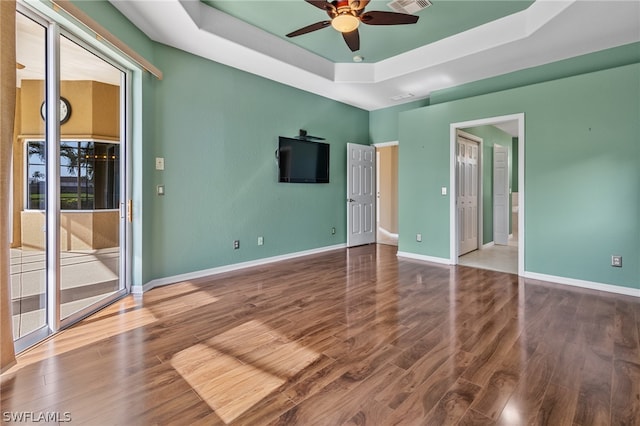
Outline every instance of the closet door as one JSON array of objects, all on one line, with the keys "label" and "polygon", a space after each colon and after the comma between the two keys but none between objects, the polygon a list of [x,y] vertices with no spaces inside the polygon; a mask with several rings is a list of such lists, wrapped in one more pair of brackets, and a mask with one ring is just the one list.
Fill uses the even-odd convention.
[{"label": "closet door", "polygon": [[476,142],[458,135],[457,146],[456,171],[457,175],[456,181],[458,186],[457,197],[458,238],[459,256],[474,250],[478,249],[478,193],[479,171],[478,167],[479,151],[479,144]]}]

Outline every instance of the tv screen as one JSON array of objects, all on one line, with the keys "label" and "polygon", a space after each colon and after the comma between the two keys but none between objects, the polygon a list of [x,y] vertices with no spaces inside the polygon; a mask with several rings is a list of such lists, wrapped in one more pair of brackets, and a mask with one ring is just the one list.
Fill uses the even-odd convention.
[{"label": "tv screen", "polygon": [[326,143],[283,137],[279,137],[278,159],[279,169],[279,182],[298,183],[329,183],[329,160],[330,146]]}]

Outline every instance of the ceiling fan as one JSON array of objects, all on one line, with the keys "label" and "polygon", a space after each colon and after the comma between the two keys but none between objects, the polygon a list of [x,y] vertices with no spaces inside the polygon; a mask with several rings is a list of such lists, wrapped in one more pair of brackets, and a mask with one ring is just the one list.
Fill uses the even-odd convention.
[{"label": "ceiling fan", "polygon": [[375,11],[365,12],[364,9],[371,0],[336,0],[329,2],[326,0],[304,0],[308,3],[316,7],[325,11],[331,19],[315,23],[299,29],[286,35],[288,37],[296,37],[311,32],[331,26],[342,34],[345,41],[350,50],[354,52],[360,49],[360,40],[358,28],[360,22],[370,25],[390,25],[413,24],[417,22],[420,17],[413,15],[393,12],[381,11]]}]

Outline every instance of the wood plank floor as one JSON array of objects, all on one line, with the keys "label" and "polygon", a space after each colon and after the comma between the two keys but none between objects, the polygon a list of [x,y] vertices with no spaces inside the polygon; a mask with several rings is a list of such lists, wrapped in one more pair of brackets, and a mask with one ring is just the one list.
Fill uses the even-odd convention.
[{"label": "wood plank floor", "polygon": [[458,266],[448,267],[395,258],[395,247],[379,245],[325,253],[154,289],[140,298],[129,296],[21,355],[16,366],[1,377],[1,412],[67,412],[74,424],[99,425],[115,424],[366,425],[640,425],[640,299],[525,280],[513,275]]}]

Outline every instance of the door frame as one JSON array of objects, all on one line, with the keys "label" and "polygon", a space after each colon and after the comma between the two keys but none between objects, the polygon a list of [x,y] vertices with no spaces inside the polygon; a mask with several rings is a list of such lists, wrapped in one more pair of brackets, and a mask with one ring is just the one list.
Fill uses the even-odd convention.
[{"label": "door frame", "polygon": [[[460,136],[471,141],[478,143],[479,154],[478,152],[477,182],[478,186],[477,191],[477,245],[476,250],[483,246],[483,174],[484,160],[483,155],[484,143],[484,139],[456,128],[456,146],[458,136]],[[457,207],[455,213],[454,211],[456,230],[456,244],[455,248],[456,258],[457,259],[459,251],[458,225]],[[454,168],[455,180],[451,187],[452,189],[452,197],[457,196],[457,178],[456,161],[454,157]],[[458,201],[454,198],[454,206]]]},{"label": "door frame", "polygon": [[518,221],[519,236],[518,241],[518,275],[523,277],[525,270],[525,158],[525,113],[516,113],[514,114],[498,116],[460,122],[450,123],[450,239],[450,257],[449,262],[452,266],[458,264],[457,248],[458,235],[456,223],[457,216],[456,211],[456,166],[455,156],[457,141],[457,133],[459,129],[478,126],[499,124],[504,122],[513,121],[517,121],[518,125],[518,199],[519,206]]}]

